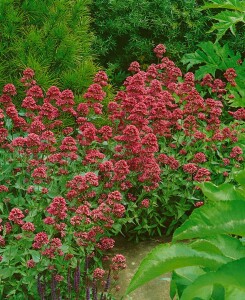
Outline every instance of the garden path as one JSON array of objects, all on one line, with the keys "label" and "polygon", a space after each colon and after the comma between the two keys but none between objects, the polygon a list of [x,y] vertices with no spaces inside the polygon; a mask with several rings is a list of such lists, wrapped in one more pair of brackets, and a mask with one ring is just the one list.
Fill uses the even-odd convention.
[{"label": "garden path", "polygon": [[[126,257],[127,261],[127,268],[120,273],[119,285],[122,287],[116,299],[120,300],[126,289],[131,279],[135,273],[140,263],[147,253],[148,253],[156,246],[160,243],[165,243],[171,240],[168,238],[163,238],[158,240],[142,241],[137,244],[133,242],[126,241],[125,239],[120,238],[116,240],[116,245],[114,249],[115,252],[122,254]],[[169,293],[169,286],[170,282],[161,278],[170,278],[171,274],[165,274],[148,283],[132,292],[129,296],[122,299],[125,300],[170,300]]]}]

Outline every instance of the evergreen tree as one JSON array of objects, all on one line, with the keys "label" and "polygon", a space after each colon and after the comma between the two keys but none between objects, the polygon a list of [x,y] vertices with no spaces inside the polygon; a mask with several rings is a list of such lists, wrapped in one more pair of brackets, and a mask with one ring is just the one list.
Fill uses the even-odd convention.
[{"label": "evergreen tree", "polygon": [[0,89],[2,90],[3,85],[10,82],[18,86],[22,71],[27,67],[32,68],[35,72],[35,77],[38,83],[45,89],[53,85],[57,85],[62,89],[71,89],[76,93],[82,93],[89,85],[92,81],[92,77],[97,70],[97,68],[93,62],[91,47],[93,36],[89,30],[90,18],[88,6],[91,2],[90,0],[0,0]]}]

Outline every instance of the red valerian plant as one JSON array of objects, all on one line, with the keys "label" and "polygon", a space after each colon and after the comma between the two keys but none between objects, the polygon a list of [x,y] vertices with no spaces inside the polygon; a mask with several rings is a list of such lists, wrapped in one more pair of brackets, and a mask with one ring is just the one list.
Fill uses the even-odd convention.
[{"label": "red valerian plant", "polygon": [[[108,299],[113,288],[120,289],[112,283],[119,270],[125,268],[125,259],[122,255],[110,257],[115,243],[112,236],[121,233],[138,238],[148,235],[162,234],[163,230],[171,232],[178,223],[183,221],[194,208],[205,202],[195,183],[210,180],[218,184],[232,180],[230,171],[243,165],[244,141],[243,116],[239,111],[229,112],[225,110],[232,73],[228,71],[229,83],[209,77],[204,82],[196,82],[193,73],[182,74],[172,61],[163,56],[166,50],[161,44],[154,50],[160,63],[150,65],[144,72],[136,61],[129,67],[133,74],[125,82],[123,87],[108,104],[103,106],[107,76],[102,70],[95,77],[94,82],[84,95],[84,102],[77,105],[71,90],[60,91],[57,87],[50,87],[46,93],[35,83],[33,70],[25,69],[22,81],[26,89],[20,112],[16,109],[14,98],[17,92],[12,84],[6,84],[0,97],[0,152],[1,156],[0,167],[1,228],[0,249],[1,292],[2,298],[26,294],[31,299],[91,299]],[[100,126],[93,120],[101,116],[109,119],[106,125]],[[70,118],[72,126],[66,127],[63,122],[64,114]],[[108,270],[100,262],[102,257],[106,263]]]},{"label": "red valerian plant", "polygon": [[[112,292],[120,289],[116,284],[118,272],[126,267],[125,258],[121,255],[123,263],[116,264],[118,256],[110,252],[116,242],[110,236],[116,220],[123,217],[125,210],[122,193],[115,188],[101,192],[101,179],[98,173],[105,155],[98,150],[87,147],[98,135],[102,144],[112,136],[112,128],[105,126],[99,131],[86,120],[80,121],[83,114],[82,103],[76,111],[73,93],[69,90],[61,91],[56,87],[51,87],[45,95],[33,79],[35,72],[27,68],[21,80],[26,88],[26,95],[21,105],[23,110],[19,112],[12,101],[17,92],[12,84],[6,85],[0,98],[1,160],[0,194],[1,202],[0,248],[1,298],[10,298],[23,299],[23,295],[29,299],[110,299]],[[91,93],[96,93],[96,99],[89,98],[85,110],[94,109],[97,100],[101,101],[104,96],[102,88],[108,80],[103,71],[96,75],[96,89],[91,89]],[[75,137],[73,127],[62,128],[61,113],[67,113],[77,120],[82,129]],[[101,269],[103,256],[107,259],[106,269]]]}]

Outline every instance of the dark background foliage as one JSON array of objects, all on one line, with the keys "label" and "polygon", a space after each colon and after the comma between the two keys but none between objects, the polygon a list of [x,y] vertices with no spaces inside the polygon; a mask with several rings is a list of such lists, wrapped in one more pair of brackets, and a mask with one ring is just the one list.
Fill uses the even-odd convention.
[{"label": "dark background foliage", "polygon": [[[194,52],[197,48],[197,44],[201,42],[210,40],[215,42],[215,33],[206,34],[212,24],[210,17],[214,14],[214,10],[198,11],[197,8],[199,8],[204,4],[203,0],[196,1],[196,0],[127,0],[123,1],[117,0],[94,0],[90,7],[93,20],[91,25],[96,37],[93,46],[95,53],[98,55],[100,64],[107,68],[110,76],[112,76],[115,83],[120,83],[125,78],[125,74],[129,65],[132,61],[136,60],[143,65],[153,60],[154,55],[152,50],[157,44],[162,43],[167,47],[167,55],[176,62],[179,67],[182,56],[186,53]],[[242,32],[238,31],[236,38],[229,31],[223,39],[222,43],[229,42],[229,45],[236,51],[243,52]]]}]

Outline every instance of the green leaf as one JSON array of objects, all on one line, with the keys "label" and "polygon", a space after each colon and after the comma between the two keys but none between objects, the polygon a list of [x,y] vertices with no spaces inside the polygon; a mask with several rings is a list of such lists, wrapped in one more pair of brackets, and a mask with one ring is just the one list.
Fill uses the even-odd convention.
[{"label": "green leaf", "polygon": [[128,288],[125,294],[128,294],[140,286],[149,281],[163,274],[174,270],[178,268],[182,268],[188,266],[207,266],[213,270],[231,259],[211,253],[206,253],[202,251],[198,251],[190,248],[187,244],[166,244],[164,245],[160,245],[151,251],[145,258],[141,263],[136,273],[132,279]]},{"label": "green leaf", "polygon": [[229,258],[233,260],[238,259],[245,257],[245,249],[241,241],[234,237],[233,237],[226,235],[216,235],[214,236],[196,240],[190,244],[191,248],[200,251],[222,255]]},{"label": "green leaf", "polygon": [[245,188],[245,170],[240,170],[242,171],[234,172],[234,178],[239,184]]},{"label": "green leaf", "polygon": [[12,276],[14,273],[16,269],[15,267],[7,267],[9,268],[1,269],[0,270],[0,279],[5,279]]},{"label": "green leaf", "polygon": [[180,297],[187,286],[191,284],[201,275],[205,274],[205,271],[201,268],[197,266],[190,266],[192,267],[187,267],[175,270],[172,275],[172,277],[170,289],[170,295],[173,300],[175,296],[177,294],[179,298]]},{"label": "green leaf", "polygon": [[204,3],[206,4],[199,9],[202,10],[213,8],[223,8],[228,9],[235,10],[243,12],[245,9],[245,1],[243,0],[208,0],[212,2],[213,3]]},{"label": "green leaf", "polygon": [[226,234],[245,235],[245,201],[222,201],[220,202],[211,202],[195,210],[194,211],[186,222],[175,231],[173,238],[174,241],[187,239],[198,238],[202,237],[211,236],[215,234]]},{"label": "green leaf", "polygon": [[14,247],[9,245],[9,246],[6,247],[3,255],[3,259],[2,262],[8,262],[14,259],[16,256],[18,252],[18,247]]},{"label": "green leaf", "polygon": [[226,287],[232,288],[235,288],[237,292],[232,294],[232,298],[226,294],[225,300],[243,300],[245,297],[245,278],[244,274],[245,264],[245,258],[243,258],[238,260],[230,262],[221,267],[216,272],[210,272],[206,274],[202,275],[196,279],[193,284],[189,285],[184,291],[182,295],[181,300],[188,300],[195,299],[195,297],[199,297],[200,293],[205,289],[211,287],[215,285],[222,285],[226,290]]},{"label": "green leaf", "polygon": [[235,34],[235,25],[239,22],[243,22],[244,24],[244,11],[241,15],[241,12],[234,11],[230,11],[226,10],[227,11],[223,11],[213,17],[213,19],[219,22],[214,24],[213,25],[210,31],[211,32],[215,30],[217,30],[217,37],[216,42],[220,39],[221,39],[228,29],[230,29],[234,36]]},{"label": "green leaf", "polygon": [[39,252],[34,250],[30,250],[29,252],[32,257],[33,261],[36,263],[38,263],[40,261],[41,257]]},{"label": "green leaf", "polygon": [[218,186],[210,182],[205,182],[198,185],[202,190],[204,194],[209,200],[214,201],[218,201],[237,200],[245,200],[245,197],[241,197],[243,196],[238,192],[237,191],[235,186],[229,183],[225,183]]},{"label": "green leaf", "polygon": [[[204,78],[202,77],[208,73],[214,76],[217,70],[225,71],[228,68],[235,68],[238,76],[237,75],[236,82],[240,81],[240,79],[244,78],[243,71],[244,68],[240,68],[237,64],[237,62],[241,57],[240,53],[235,54],[229,47],[226,43],[222,48],[218,43],[214,44],[210,42],[205,42],[198,44],[199,49],[196,52],[187,54],[184,55],[181,61],[182,63],[187,64],[187,70],[188,70],[195,65],[201,65],[197,71],[195,72],[195,76],[198,80]],[[239,89],[243,90],[244,83],[241,83],[241,87]]]}]

